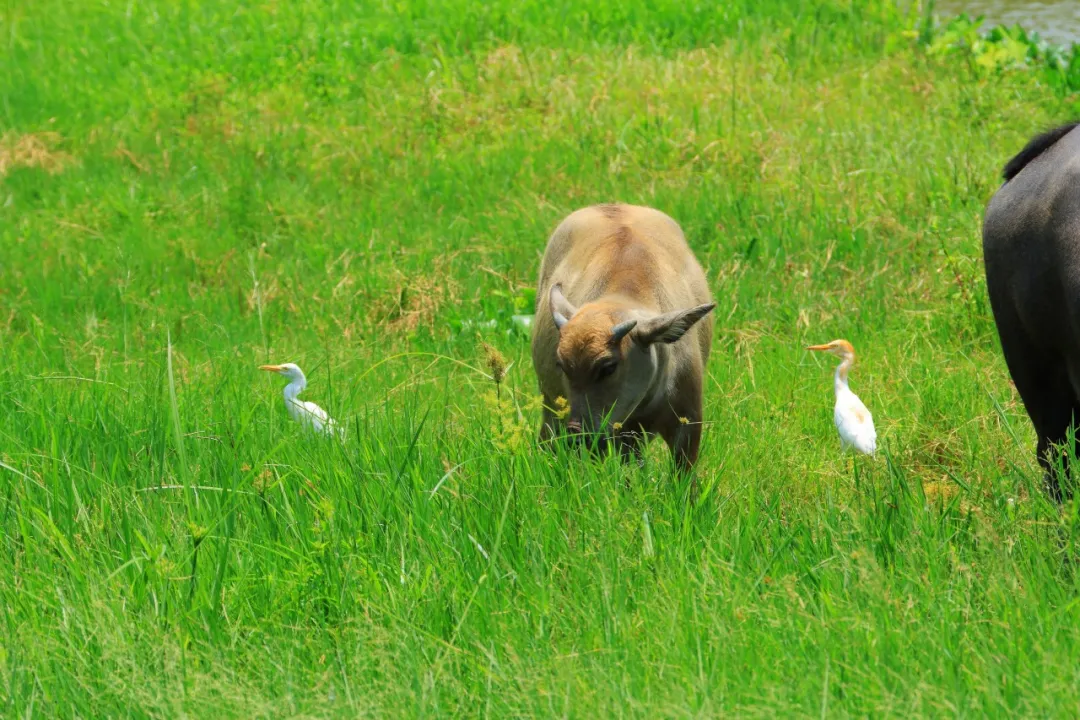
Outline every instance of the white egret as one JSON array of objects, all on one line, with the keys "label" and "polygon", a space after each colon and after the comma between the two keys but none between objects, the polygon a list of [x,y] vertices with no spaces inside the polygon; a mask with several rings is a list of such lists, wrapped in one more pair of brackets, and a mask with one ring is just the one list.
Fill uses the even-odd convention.
[{"label": "white egret", "polygon": [[841,358],[841,362],[835,370],[834,385],[836,400],[834,411],[834,420],[841,439],[842,452],[852,447],[864,454],[873,455],[876,450],[876,433],[871,414],[864,404],[850,389],[848,383],[848,373],[854,363],[855,357],[854,349],[849,341],[838,339],[826,344],[810,346],[806,350],[828,352]]},{"label": "white egret", "polygon": [[341,429],[325,410],[315,403],[298,399],[298,395],[306,388],[307,384],[306,378],[303,372],[296,364],[290,363],[276,365],[263,365],[258,369],[279,374],[290,380],[283,392],[287,410],[293,420],[301,423],[304,427],[317,433],[335,434],[339,437],[343,437]]}]

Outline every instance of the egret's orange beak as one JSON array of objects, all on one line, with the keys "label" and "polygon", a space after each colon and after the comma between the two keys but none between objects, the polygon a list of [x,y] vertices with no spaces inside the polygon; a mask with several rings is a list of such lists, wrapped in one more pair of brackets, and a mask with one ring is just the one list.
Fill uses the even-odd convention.
[{"label": "egret's orange beak", "polygon": [[821,345],[817,345],[807,346],[806,349],[812,351],[828,351],[834,348],[829,344],[823,344]]},{"label": "egret's orange beak", "polygon": [[279,372],[283,369],[281,365],[263,365],[259,366],[260,371],[261,370],[273,372]]}]

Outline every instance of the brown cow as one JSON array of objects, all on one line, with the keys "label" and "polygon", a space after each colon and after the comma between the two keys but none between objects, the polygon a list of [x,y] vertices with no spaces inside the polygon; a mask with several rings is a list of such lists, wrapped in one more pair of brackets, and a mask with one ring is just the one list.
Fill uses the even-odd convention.
[{"label": "brown cow", "polygon": [[548,243],[541,266],[532,341],[532,358],[545,404],[540,441],[550,440],[559,426],[558,398],[570,401],[565,425],[572,435],[590,434],[604,444],[613,437],[624,458],[632,452],[641,461],[643,446],[653,434],[661,435],[671,450],[678,468],[687,471],[696,463],[701,438],[703,374],[712,339],[712,303],[704,272],[692,253],[678,224],[663,212],[644,207],[610,203],[572,212],[555,230]]}]

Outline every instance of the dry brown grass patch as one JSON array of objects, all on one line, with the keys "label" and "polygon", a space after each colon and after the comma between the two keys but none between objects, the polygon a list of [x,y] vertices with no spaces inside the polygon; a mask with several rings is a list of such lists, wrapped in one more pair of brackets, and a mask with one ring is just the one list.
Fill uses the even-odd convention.
[{"label": "dry brown grass patch", "polygon": [[956,495],[960,489],[952,482],[946,479],[928,481],[923,483],[923,491],[928,504],[935,505],[947,505]]},{"label": "dry brown grass patch", "polygon": [[440,309],[448,303],[457,303],[460,296],[460,287],[450,274],[437,272],[426,275],[407,275],[399,271],[397,285],[392,291],[378,300],[374,312],[379,325],[395,333],[412,333],[420,327],[433,328]]},{"label": "dry brown grass patch", "polygon": [[59,173],[73,162],[73,156],[57,149],[63,138],[57,133],[49,132],[20,134],[13,132],[6,132],[0,139],[0,176],[4,176],[10,171],[16,168],[40,168],[51,174]]}]

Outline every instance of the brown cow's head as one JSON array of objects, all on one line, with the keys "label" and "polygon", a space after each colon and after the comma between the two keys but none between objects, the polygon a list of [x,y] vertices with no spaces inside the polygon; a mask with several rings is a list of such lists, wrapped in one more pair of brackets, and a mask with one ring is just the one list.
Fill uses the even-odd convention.
[{"label": "brown cow's head", "polygon": [[608,301],[589,303],[577,309],[565,298],[559,285],[553,285],[549,297],[552,316],[559,333],[556,362],[565,379],[570,405],[568,428],[573,432],[604,432],[611,424],[624,422],[647,397],[650,390],[658,385],[673,382],[674,378],[663,378],[658,375],[674,369],[662,367],[663,359],[657,349],[659,343],[675,343],[698,321],[716,306],[712,303],[652,316]]}]

